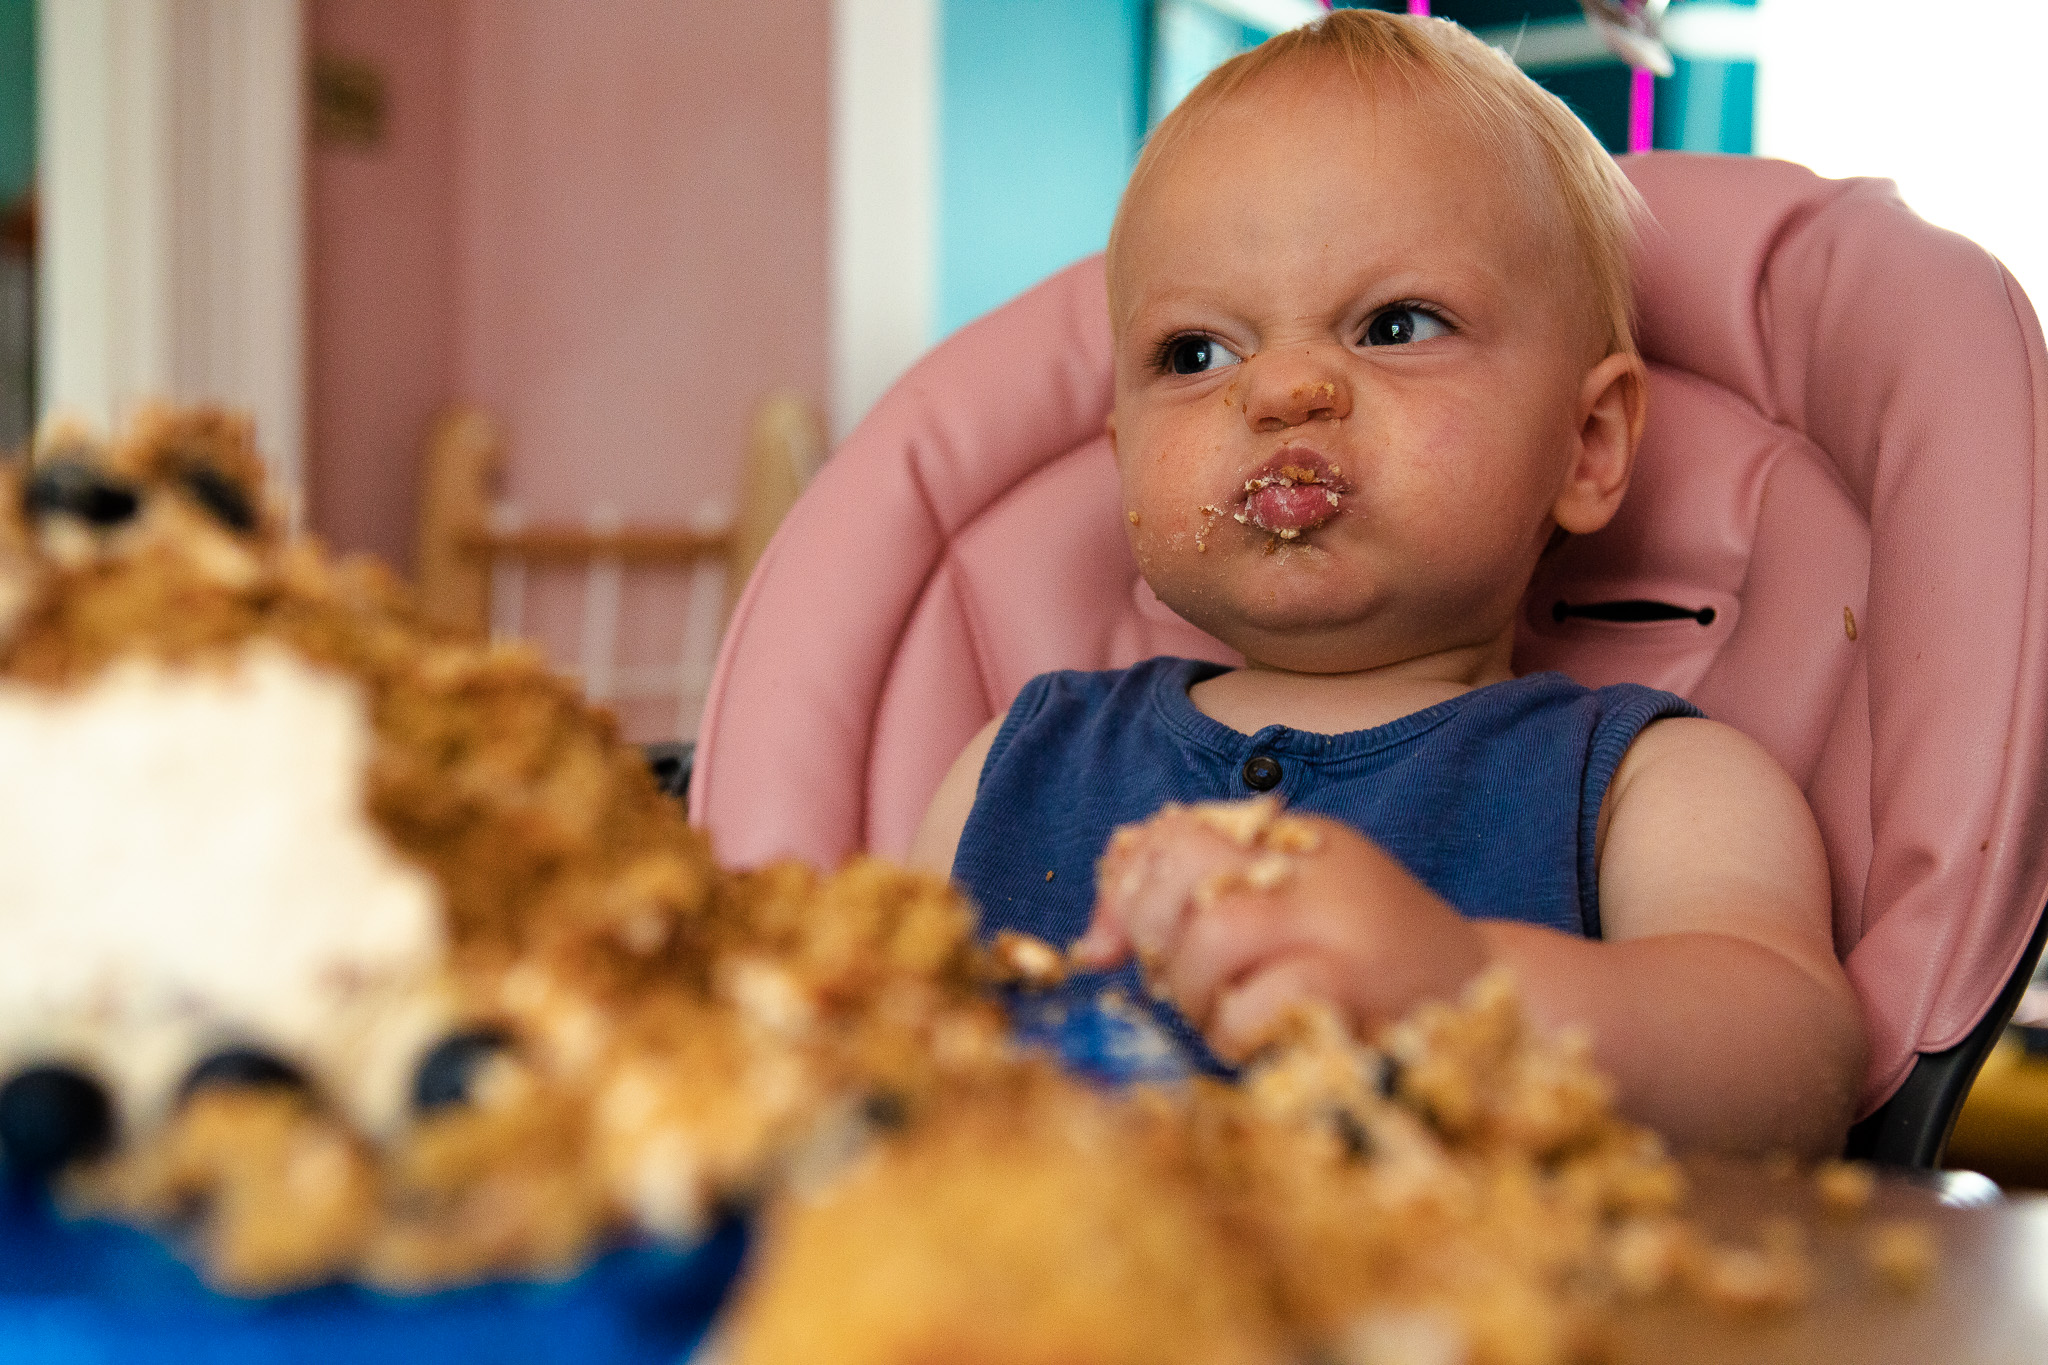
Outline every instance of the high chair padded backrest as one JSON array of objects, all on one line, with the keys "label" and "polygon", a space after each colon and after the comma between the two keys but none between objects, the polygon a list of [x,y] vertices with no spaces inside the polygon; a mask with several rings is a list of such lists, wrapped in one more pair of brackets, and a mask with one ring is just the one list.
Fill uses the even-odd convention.
[{"label": "high chair padded backrest", "polygon": [[[1940,1052],[1968,1034],[2019,960],[2048,888],[2043,752],[2048,745],[2048,364],[2034,313],[2010,276],[1983,250],[1912,215],[1886,181],[1825,181],[1792,164],[1660,153],[1623,162],[1652,212],[1639,249],[1640,342],[1651,371],[1650,419],[1631,491],[1614,523],[1547,558],[1524,604],[1517,671],[1556,668],[1592,685],[1626,679],[1673,689],[1762,742],[1806,789],[1831,855],[1836,943],[1864,1003],[1873,1039],[1865,1108],[1891,1094],[1921,1052]],[[1041,670],[1122,666],[1160,652],[1230,660],[1223,646],[1164,610],[1131,560],[1104,422],[1112,391],[1101,260],[1081,262],[946,340],[894,387],[827,465],[773,541],[731,622],[701,730],[691,808],[725,860],[746,866],[789,854],[829,865],[858,850],[901,856],[940,777],[971,736]],[[1713,612],[1663,621],[1592,620],[1559,608],[1642,600]]]}]

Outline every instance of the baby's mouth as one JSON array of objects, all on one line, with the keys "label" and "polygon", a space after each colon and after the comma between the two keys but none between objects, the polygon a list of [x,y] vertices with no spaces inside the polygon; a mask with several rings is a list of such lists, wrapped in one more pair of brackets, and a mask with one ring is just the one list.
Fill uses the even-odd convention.
[{"label": "baby's mouth", "polygon": [[1334,518],[1340,509],[1342,496],[1350,490],[1342,479],[1342,468],[1311,449],[1290,446],[1278,452],[1245,482],[1234,520],[1290,541]]}]

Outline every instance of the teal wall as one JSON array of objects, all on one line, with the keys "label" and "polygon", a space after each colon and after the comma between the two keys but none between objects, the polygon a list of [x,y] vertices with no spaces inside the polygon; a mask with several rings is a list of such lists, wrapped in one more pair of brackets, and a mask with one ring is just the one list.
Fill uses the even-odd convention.
[{"label": "teal wall", "polygon": [[[1103,247],[1118,197],[1141,144],[1147,116],[1150,0],[941,0],[934,340],[1013,296],[1063,266]],[[1755,72],[1753,63],[1678,60],[1674,77],[1658,82],[1654,145],[1700,151],[1747,152],[1751,149]],[[1626,144],[1630,76],[1616,61],[1540,74],[1539,79],[1574,108],[1604,142],[1618,150]],[[1579,13],[1578,0],[1437,0],[1433,12],[1481,29]],[[1404,11],[1406,0],[1338,0],[1342,3]],[[1187,73],[1161,71],[1165,81],[1186,85]],[[1260,35],[1245,29],[1235,37],[1247,47]]]},{"label": "teal wall", "polygon": [[28,189],[34,176],[35,136],[35,0],[0,0],[0,209],[11,204]]},{"label": "teal wall", "polygon": [[1673,76],[1657,83],[1655,144],[1658,148],[1749,154],[1754,149],[1756,63],[1677,59]]},{"label": "teal wall", "polygon": [[941,6],[936,335],[944,335],[1072,261],[1104,247],[1114,209],[1142,139],[1147,3],[1143,0],[944,0]]}]

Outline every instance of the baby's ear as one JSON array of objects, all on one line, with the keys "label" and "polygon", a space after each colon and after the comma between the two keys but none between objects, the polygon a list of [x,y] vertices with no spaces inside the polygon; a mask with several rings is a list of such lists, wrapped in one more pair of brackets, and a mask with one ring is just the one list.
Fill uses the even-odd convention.
[{"label": "baby's ear", "polygon": [[1646,414],[1647,390],[1646,375],[1639,356],[1617,352],[1603,359],[1588,372],[1581,389],[1572,461],[1552,514],[1559,527],[1576,535],[1600,530],[1611,519],[1627,489]]}]

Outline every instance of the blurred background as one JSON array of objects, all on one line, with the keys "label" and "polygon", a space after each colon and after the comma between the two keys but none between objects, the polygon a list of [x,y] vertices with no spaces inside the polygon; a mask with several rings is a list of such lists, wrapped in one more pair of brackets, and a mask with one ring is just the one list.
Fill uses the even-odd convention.
[{"label": "blurred background", "polygon": [[[756,7],[715,0],[0,0],[0,446],[15,446],[53,408],[111,419],[145,395],[224,400],[253,410],[278,483],[333,546],[450,579],[454,616],[535,642],[646,741],[691,734],[730,593],[766,518],[905,366],[938,338],[1103,243],[1118,194],[1147,129],[1214,63],[1320,11],[1317,0],[811,0]],[[1676,68],[1655,86],[1656,147],[1790,157],[1829,175],[1889,175],[1919,211],[1988,245],[2037,293],[2048,288],[2048,180],[2041,142],[2048,100],[2034,74],[2048,22],[2033,0],[1673,0],[1665,25]],[[1509,51],[1619,150],[1627,134],[1629,73],[1584,23],[1577,0],[1438,0],[1433,8]]]}]

